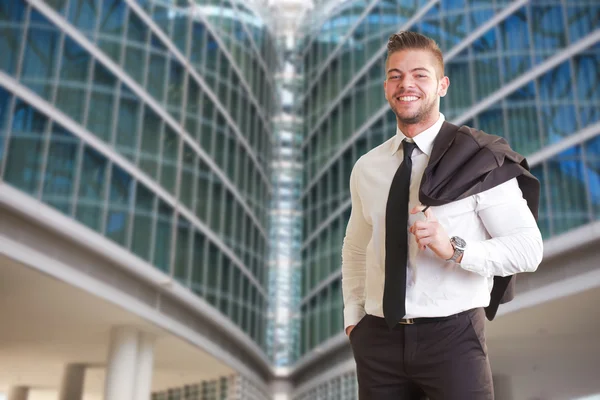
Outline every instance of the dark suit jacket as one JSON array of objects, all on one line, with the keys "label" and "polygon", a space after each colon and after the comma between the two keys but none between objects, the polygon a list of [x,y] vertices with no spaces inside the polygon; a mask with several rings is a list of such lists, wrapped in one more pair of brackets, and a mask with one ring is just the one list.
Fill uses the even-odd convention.
[{"label": "dark suit jacket", "polygon": [[[420,202],[425,205],[438,206],[468,197],[487,190],[516,177],[530,209],[537,222],[540,191],[540,183],[529,171],[529,167],[525,158],[511,149],[505,139],[464,126],[459,127],[445,121],[434,142],[429,163],[424,172],[419,194]],[[515,275],[506,277],[495,276],[490,303],[485,310],[488,320],[494,320],[499,304],[509,302],[514,298],[515,284]]]}]

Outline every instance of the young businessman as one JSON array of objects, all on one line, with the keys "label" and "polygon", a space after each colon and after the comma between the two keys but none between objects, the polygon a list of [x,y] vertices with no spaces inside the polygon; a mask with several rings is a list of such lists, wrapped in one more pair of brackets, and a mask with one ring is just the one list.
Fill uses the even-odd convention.
[{"label": "young businessman", "polygon": [[540,183],[530,174],[525,159],[511,149],[503,139],[466,127],[458,127],[446,122],[439,110],[440,98],[446,95],[450,82],[445,75],[442,55],[434,40],[413,32],[403,32],[390,36],[386,66],[385,96],[397,118],[397,128],[394,136],[359,159],[352,170],[350,181],[352,209],[342,249],[342,274],[345,325],[356,360],[360,400],[392,400],[428,398],[432,400],[474,400],[493,399],[493,386],[484,333],[484,318],[493,319],[499,303],[511,299],[515,273],[535,271],[542,259],[542,238],[536,223]]}]

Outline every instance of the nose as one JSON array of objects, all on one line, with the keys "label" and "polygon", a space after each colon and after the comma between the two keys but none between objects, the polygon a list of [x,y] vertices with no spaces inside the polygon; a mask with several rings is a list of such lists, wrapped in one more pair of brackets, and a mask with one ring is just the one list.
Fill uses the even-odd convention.
[{"label": "nose", "polygon": [[401,78],[398,86],[402,89],[409,88],[415,88],[414,81],[411,76],[408,75],[410,74],[406,74],[405,76]]}]

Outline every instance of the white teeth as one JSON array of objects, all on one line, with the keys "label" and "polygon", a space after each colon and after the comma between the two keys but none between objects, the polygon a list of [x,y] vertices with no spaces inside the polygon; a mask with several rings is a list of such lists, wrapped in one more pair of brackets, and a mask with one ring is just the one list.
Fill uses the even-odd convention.
[{"label": "white teeth", "polygon": [[418,97],[414,96],[403,96],[398,98],[400,99],[398,100],[403,101],[408,101],[410,102],[418,100]]}]

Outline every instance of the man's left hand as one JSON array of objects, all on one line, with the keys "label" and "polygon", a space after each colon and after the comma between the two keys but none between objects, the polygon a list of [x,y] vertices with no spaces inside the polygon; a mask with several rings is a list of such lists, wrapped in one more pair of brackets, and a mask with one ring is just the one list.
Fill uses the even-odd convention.
[{"label": "man's left hand", "polygon": [[[446,260],[452,257],[454,253],[454,249],[450,241],[450,238],[441,224],[439,223],[431,209],[428,209],[424,212],[426,219],[425,221],[417,221],[409,228],[409,232],[415,236],[419,249],[424,250],[428,247],[439,257]],[[416,206],[409,213],[414,214],[421,212],[426,207],[422,206]]]}]

